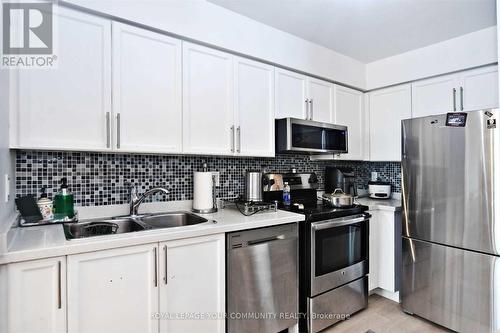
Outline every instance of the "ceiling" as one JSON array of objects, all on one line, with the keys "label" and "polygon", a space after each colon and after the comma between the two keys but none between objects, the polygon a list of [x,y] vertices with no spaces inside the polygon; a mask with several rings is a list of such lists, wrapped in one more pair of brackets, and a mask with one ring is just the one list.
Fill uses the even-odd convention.
[{"label": "ceiling", "polygon": [[265,24],[341,53],[365,63],[388,57],[482,29],[496,24],[496,13],[495,0],[207,0],[211,2]]}]

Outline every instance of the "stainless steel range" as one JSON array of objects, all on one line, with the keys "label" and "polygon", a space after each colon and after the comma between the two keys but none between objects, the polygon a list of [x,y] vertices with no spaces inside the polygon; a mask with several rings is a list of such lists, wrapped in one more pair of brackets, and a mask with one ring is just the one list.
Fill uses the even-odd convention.
[{"label": "stainless steel range", "polygon": [[288,207],[281,207],[306,215],[306,222],[299,224],[299,313],[304,314],[298,324],[301,332],[317,332],[343,319],[367,306],[368,290],[368,234],[369,230],[368,223],[370,215],[366,213],[368,206],[355,205],[349,208],[334,208],[318,203],[317,195],[318,179],[315,173],[291,173],[289,174],[265,174],[263,182],[264,192],[263,197],[265,201],[279,200],[282,195],[283,183],[287,182],[291,188],[291,198],[292,204]]}]

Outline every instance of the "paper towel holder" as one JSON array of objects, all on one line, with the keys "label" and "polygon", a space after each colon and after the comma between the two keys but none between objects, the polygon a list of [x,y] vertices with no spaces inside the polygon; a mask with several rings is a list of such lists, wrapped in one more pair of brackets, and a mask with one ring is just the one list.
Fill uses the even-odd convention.
[{"label": "paper towel holder", "polygon": [[[216,173],[212,173],[212,199],[213,205],[212,203],[212,208],[204,209],[195,209],[193,206],[192,210],[194,213],[203,214],[207,214],[214,213],[218,211],[217,205],[216,192],[216,182],[217,184],[216,177],[217,177]],[[203,172],[209,172],[206,163],[204,163],[203,166]]]}]

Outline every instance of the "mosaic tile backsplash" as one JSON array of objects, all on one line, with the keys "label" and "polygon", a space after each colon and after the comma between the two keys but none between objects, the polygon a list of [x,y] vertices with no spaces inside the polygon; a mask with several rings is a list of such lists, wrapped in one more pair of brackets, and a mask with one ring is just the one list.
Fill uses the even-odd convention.
[{"label": "mosaic tile backsplash", "polygon": [[139,186],[139,194],[154,186],[166,187],[170,191],[169,195],[159,194],[148,200],[158,201],[191,200],[193,191],[193,171],[201,170],[203,163],[207,163],[210,171],[220,171],[220,184],[219,195],[223,197],[244,194],[244,174],[246,170],[263,170],[267,172],[289,172],[293,167],[299,172],[316,172],[322,187],[325,167],[330,165],[339,167],[352,168],[357,176],[357,184],[366,187],[372,171],[377,171],[381,179],[390,181],[394,192],[401,192],[401,174],[400,163],[335,161],[311,161],[307,155],[278,155],[274,158],[256,158],[201,156],[191,156],[187,155],[177,156],[118,154],[83,152],[17,151],[16,160],[16,193],[18,197],[29,194],[35,194],[38,198],[41,187],[46,187],[50,198],[57,192],[61,177],[67,177],[70,190],[74,193],[76,206],[108,205],[128,203],[128,182]]}]

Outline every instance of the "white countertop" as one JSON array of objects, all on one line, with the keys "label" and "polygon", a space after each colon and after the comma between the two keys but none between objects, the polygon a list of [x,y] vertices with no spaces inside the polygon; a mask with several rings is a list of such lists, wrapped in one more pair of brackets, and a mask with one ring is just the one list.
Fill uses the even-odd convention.
[{"label": "white countertop", "polygon": [[393,198],[389,199],[374,199],[367,197],[363,197],[365,198],[359,198],[358,197],[357,202],[361,204],[369,207],[369,210],[384,210],[397,212],[395,211],[401,211],[402,204],[401,200]]},{"label": "white countertop", "polygon": [[[213,222],[176,228],[168,228],[86,238],[66,241],[62,225],[41,226],[12,228],[9,237],[7,252],[0,254],[0,264],[80,253],[150,243],[208,235],[283,224],[304,221],[304,215],[279,210],[275,212],[262,212],[248,217],[243,215],[235,207],[228,207],[216,213],[202,215],[205,219],[217,221]],[[164,209],[161,211],[178,210],[182,207],[177,206],[173,209]],[[86,217],[95,214],[85,213]],[[151,209],[144,209],[150,212]]]},{"label": "white countertop", "polygon": [[[0,264],[67,255],[157,242],[215,234],[304,221],[304,215],[283,211],[258,213],[252,216],[245,217],[235,207],[229,207],[212,214],[200,215],[207,219],[218,222],[214,222],[176,228],[168,228],[94,237],[66,241],[62,225],[56,225],[12,228],[9,232],[8,238],[7,251],[0,254]],[[79,213],[80,219],[122,215],[126,214],[128,205],[117,205],[115,206],[79,207]],[[141,212],[146,213],[176,211],[181,210],[190,211],[191,201],[180,201],[182,202],[158,203],[146,203],[141,208]],[[401,200],[396,199],[384,200],[361,198],[356,200],[361,204],[368,206],[370,210],[401,211]]]}]

